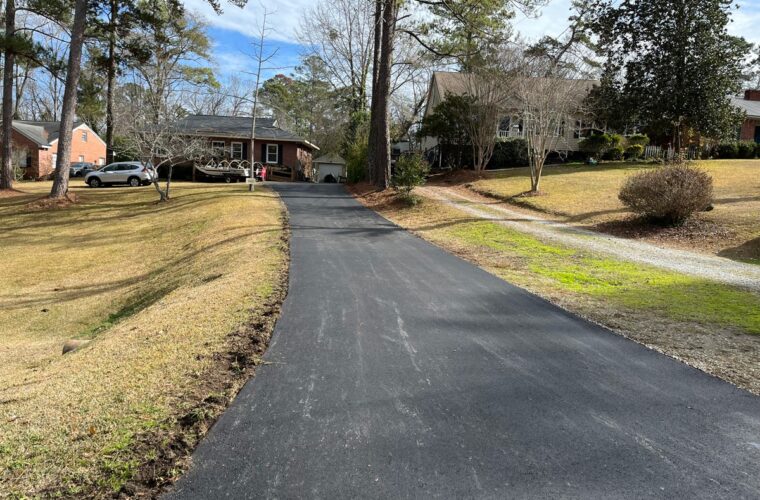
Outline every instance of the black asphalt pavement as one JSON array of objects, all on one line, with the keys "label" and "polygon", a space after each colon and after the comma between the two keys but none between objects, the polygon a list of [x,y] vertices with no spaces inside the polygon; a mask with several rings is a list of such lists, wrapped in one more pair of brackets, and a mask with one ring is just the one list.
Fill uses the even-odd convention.
[{"label": "black asphalt pavement", "polygon": [[290,287],[266,360],[193,455],[193,465],[168,496],[172,498],[587,498],[760,498],[760,398],[578,318],[403,231],[357,203],[338,185],[283,184],[275,187],[288,207],[292,227]]}]

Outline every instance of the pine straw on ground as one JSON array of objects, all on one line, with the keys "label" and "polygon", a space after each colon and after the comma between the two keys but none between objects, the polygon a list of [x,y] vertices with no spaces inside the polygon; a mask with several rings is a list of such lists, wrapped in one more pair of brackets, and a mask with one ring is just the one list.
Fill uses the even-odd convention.
[{"label": "pine straw on ground", "polygon": [[[482,221],[430,198],[425,198],[414,208],[398,202],[391,191],[379,192],[363,184],[350,188],[360,201],[395,223],[501,278],[540,296],[565,309],[606,327],[617,333],[760,395],[760,335],[750,335],[740,325],[750,316],[754,315],[754,329],[760,327],[760,296],[747,291],[641,266],[635,266],[539,241],[492,223]],[[746,318],[732,317],[736,310]]]},{"label": "pine straw on ground", "polygon": [[[117,494],[152,495],[153,488],[172,481],[183,467],[184,458],[248,377],[268,342],[285,290],[288,257],[283,206],[277,196],[265,188],[249,194],[242,185],[176,183],[172,202],[155,205],[156,193],[149,188],[114,188],[94,190],[74,187],[80,202],[65,209],[25,211],[26,197],[0,200],[0,266],[4,271],[0,295],[0,491],[10,496],[102,497]],[[62,343],[71,338],[91,339],[88,345],[72,353],[61,356]],[[33,198],[50,189],[48,182],[20,185]]]}]

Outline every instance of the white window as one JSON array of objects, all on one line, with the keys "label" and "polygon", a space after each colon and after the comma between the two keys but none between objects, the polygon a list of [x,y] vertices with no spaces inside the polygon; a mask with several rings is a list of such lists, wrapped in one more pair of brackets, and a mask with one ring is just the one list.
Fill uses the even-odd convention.
[{"label": "white window", "polygon": [[212,151],[213,155],[217,157],[221,157],[224,156],[225,142],[223,141],[212,141]]},{"label": "white window", "polygon": [[576,124],[574,134],[574,138],[579,139],[587,138],[589,134],[593,125],[589,123],[582,120],[576,120]]},{"label": "white window", "polygon": [[82,133],[82,142],[87,142],[88,140],[88,134],[87,130],[83,130]]},{"label": "white window", "polygon": [[86,160],[85,159],[84,155],[79,155],[78,160],[81,164],[82,163]]},{"label": "white window", "polygon": [[98,159],[98,164],[99,166],[103,166],[105,163],[105,158],[102,158],[102,157]]},{"label": "white window", "polygon": [[232,159],[242,160],[243,158],[243,144],[240,142],[232,142],[231,145],[231,155]]},{"label": "white window", "polygon": [[279,164],[279,146],[276,144],[266,144],[266,163],[271,164]]},{"label": "white window", "polygon": [[57,154],[55,153],[54,152],[51,156],[51,163],[52,163],[51,167],[52,169],[56,169],[57,161]]}]

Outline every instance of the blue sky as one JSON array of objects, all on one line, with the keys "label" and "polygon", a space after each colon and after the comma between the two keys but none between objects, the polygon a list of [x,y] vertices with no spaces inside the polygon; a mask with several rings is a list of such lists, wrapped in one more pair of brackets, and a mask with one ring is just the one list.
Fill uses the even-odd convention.
[{"label": "blue sky", "polygon": [[[236,75],[245,80],[252,80],[253,76],[245,74],[254,70],[253,59],[246,55],[253,52],[252,43],[256,37],[261,20],[262,4],[255,0],[250,0],[244,9],[227,4],[222,15],[215,14],[206,0],[185,0],[186,7],[204,18],[209,25],[209,33],[213,43],[213,62],[221,75]],[[270,32],[266,42],[267,51],[277,50],[276,57],[271,61],[269,70],[265,71],[265,78],[278,73],[288,74],[292,72],[303,49],[297,42],[296,35],[301,14],[314,4],[314,0],[270,0],[264,4],[270,12],[269,17]],[[518,15],[513,24],[516,31],[528,40],[535,40],[544,35],[559,35],[566,28],[571,0],[552,0],[542,10],[542,15],[536,18]],[[760,44],[760,0],[739,0],[738,4],[740,8],[734,12],[734,21],[729,29],[732,33],[743,36],[753,43]]]}]

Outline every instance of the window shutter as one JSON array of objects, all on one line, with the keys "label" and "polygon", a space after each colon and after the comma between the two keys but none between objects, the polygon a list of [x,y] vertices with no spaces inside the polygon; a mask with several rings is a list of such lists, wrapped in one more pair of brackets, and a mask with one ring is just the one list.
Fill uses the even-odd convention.
[{"label": "window shutter", "polygon": [[267,163],[266,150],[266,143],[262,143],[261,146],[261,156],[260,160],[262,164],[266,164]]},{"label": "window shutter", "polygon": [[243,160],[247,160],[248,152],[248,145],[247,141],[243,141],[242,146],[242,154]]},{"label": "window shutter", "polygon": [[282,146],[283,145],[279,144],[277,146],[277,163],[279,164],[283,164],[282,159]]}]

